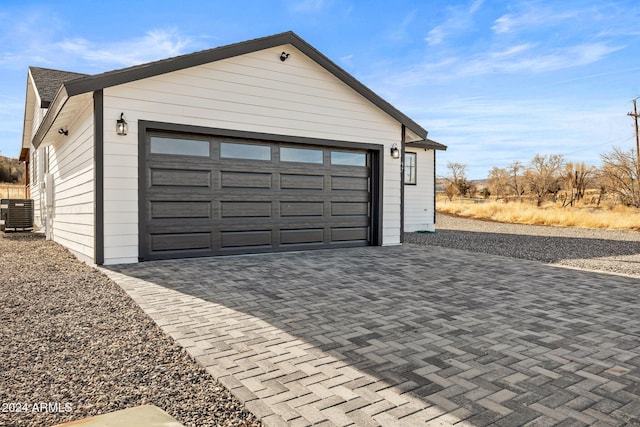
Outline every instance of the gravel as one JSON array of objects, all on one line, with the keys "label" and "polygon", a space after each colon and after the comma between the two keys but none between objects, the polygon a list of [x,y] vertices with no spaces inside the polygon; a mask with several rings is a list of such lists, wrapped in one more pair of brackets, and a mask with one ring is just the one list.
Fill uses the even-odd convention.
[{"label": "gravel", "polygon": [[436,220],[436,233],[406,233],[404,242],[435,246],[439,246],[531,260],[583,269],[640,277],[640,232],[613,230],[557,227],[509,224],[462,218],[438,214]]},{"label": "gravel", "polygon": [[144,404],[155,404],[187,426],[260,426],[259,421],[234,397],[152,322],[119,286],[98,271],[82,263],[60,246],[35,234],[0,233],[0,361],[0,426],[48,426]]}]

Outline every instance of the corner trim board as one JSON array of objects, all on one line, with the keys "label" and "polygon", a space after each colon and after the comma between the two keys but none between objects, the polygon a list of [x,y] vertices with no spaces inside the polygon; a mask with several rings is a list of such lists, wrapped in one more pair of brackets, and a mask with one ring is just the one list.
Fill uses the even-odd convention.
[{"label": "corner trim board", "polygon": [[94,175],[95,173],[94,186],[95,207],[94,214],[94,260],[95,264],[100,265],[104,264],[104,131],[103,90],[98,90],[94,92]]}]

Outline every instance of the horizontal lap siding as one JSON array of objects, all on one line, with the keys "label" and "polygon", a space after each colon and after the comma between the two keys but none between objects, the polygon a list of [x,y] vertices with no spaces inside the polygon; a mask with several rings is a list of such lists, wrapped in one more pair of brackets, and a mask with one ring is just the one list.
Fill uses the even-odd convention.
[{"label": "horizontal lap siding", "polygon": [[94,198],[93,119],[92,104],[88,102],[76,120],[68,126],[69,136],[60,136],[50,148],[50,171],[54,176],[54,197],[53,240],[68,248],[84,261],[92,262],[94,255]]},{"label": "horizontal lap siding", "polygon": [[[105,263],[137,261],[138,185],[138,120],[153,121],[254,132],[378,144],[384,145],[384,227],[383,240],[385,244],[399,243],[400,179],[400,162],[387,156],[391,145],[400,142],[401,125],[296,49],[289,45],[265,50],[113,87],[104,89],[105,241]],[[123,111],[129,124],[129,134],[124,137],[115,135],[115,121]],[[286,62],[280,62],[279,55],[284,50],[292,54]],[[131,234],[135,229],[135,240]]]},{"label": "horizontal lap siding", "polygon": [[434,156],[434,150],[414,149],[413,150],[407,149],[407,152],[413,152],[417,153],[417,168],[416,185],[405,185],[405,231],[409,232],[422,230],[427,231],[434,231],[434,178],[433,174]]}]

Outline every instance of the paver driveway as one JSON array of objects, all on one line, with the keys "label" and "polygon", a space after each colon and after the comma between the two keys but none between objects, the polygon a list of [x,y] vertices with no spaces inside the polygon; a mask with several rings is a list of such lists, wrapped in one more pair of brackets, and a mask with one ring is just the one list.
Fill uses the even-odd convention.
[{"label": "paver driveway", "polygon": [[640,280],[547,266],[540,263],[443,248],[406,245],[402,247],[378,247],[250,256],[164,261],[114,267],[107,273],[122,285],[141,307],[268,425],[445,425],[457,423],[469,425],[640,425]]}]

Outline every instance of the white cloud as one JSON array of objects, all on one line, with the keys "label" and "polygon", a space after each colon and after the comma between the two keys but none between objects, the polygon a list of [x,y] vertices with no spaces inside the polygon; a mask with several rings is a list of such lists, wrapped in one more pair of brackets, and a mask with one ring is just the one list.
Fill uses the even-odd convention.
[{"label": "white cloud", "polygon": [[441,24],[436,26],[430,30],[424,40],[431,46],[439,45],[451,34],[458,33],[474,25],[473,17],[483,4],[485,0],[475,0],[468,8],[460,7],[451,7],[449,10],[449,18]]},{"label": "white cloud", "polygon": [[292,11],[299,13],[310,13],[318,11],[322,9],[325,5],[325,0],[303,0],[301,1],[297,1],[292,3],[290,7]]},{"label": "white cloud", "polygon": [[437,27],[436,27],[429,31],[428,35],[425,39],[430,46],[440,45],[443,41],[445,36],[445,32],[443,28],[441,26]]},{"label": "white cloud", "polygon": [[397,41],[405,39],[411,36],[410,32],[408,30],[412,24],[415,19],[416,14],[418,10],[414,10],[409,12],[400,23],[394,26],[394,30],[389,33],[388,37],[392,40]]},{"label": "white cloud", "polygon": [[[557,3],[558,8],[554,8],[547,6],[539,6],[529,3],[525,3],[519,6],[524,10],[519,13],[512,13],[506,14],[496,19],[491,29],[497,34],[505,34],[527,29],[545,27],[557,25],[576,18],[582,15],[591,16],[592,12],[588,9],[560,10],[563,3]],[[566,25],[573,25],[569,21]]]},{"label": "white cloud", "polygon": [[485,0],[475,0],[472,4],[469,9],[469,13],[471,14],[475,14],[481,7],[484,3]]},{"label": "white cloud", "polygon": [[505,15],[495,20],[494,26],[492,26],[492,30],[497,34],[501,34],[511,32],[513,27],[516,25],[516,19],[511,15]]},{"label": "white cloud", "polygon": [[602,60],[612,53],[621,50],[625,46],[614,46],[601,42],[580,44],[546,51],[545,47],[530,43],[519,44],[499,50],[492,50],[469,57],[459,56],[451,56],[441,59],[437,62],[427,62],[408,67],[403,71],[386,80],[392,85],[401,87],[421,85],[426,82],[439,81],[450,81],[455,79],[480,76],[492,74],[513,74],[520,73],[531,74],[547,72],[577,67],[594,63]]},{"label": "white cloud", "polygon": [[502,58],[506,58],[523,53],[532,49],[535,45],[531,43],[525,43],[513,46],[512,46],[501,51],[490,52],[489,55],[490,57],[498,59]]},{"label": "white cloud", "polygon": [[155,30],[147,32],[144,36],[136,39],[114,43],[104,46],[100,46],[93,42],[83,39],[69,39],[56,43],[56,47],[64,52],[72,54],[79,59],[85,60],[96,64],[107,64],[111,66],[129,66],[133,65],[182,54],[188,46],[192,44],[191,40],[183,36],[175,29],[169,30]]},{"label": "white cloud", "polygon": [[353,54],[349,54],[341,57],[340,60],[341,63],[348,67],[353,67],[354,63],[353,60],[354,56]]}]

